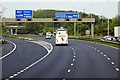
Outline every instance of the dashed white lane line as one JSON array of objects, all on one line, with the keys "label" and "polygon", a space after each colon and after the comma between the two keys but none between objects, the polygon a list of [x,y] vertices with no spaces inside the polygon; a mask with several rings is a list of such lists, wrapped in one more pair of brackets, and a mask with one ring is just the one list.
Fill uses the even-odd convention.
[{"label": "dashed white lane line", "polygon": [[5,55],[1,57],[0,56],[0,60],[5,58],[15,51],[17,47],[18,46],[14,43],[8,40],[5,40],[13,44],[14,46],[14,47],[10,52]]},{"label": "dashed white lane line", "polygon": [[70,69],[66,72],[70,73],[72,71]]},{"label": "dashed white lane line", "polygon": [[119,68],[116,68],[116,71],[119,71]]},{"label": "dashed white lane line", "polygon": [[110,60],[109,56],[107,59]]},{"label": "dashed white lane line", "polygon": [[106,55],[103,56],[106,57]]},{"label": "dashed white lane line", "polygon": [[73,52],[74,53],[76,53],[74,49]]},{"label": "dashed white lane line", "polygon": [[47,49],[48,48],[42,45],[40,46],[43,46],[48,52],[46,55],[41,58],[30,65],[16,73],[17,74],[14,74],[8,78],[4,80],[10,80],[8,79],[13,78],[27,70],[35,65],[44,59],[50,54],[53,49],[53,46],[49,43],[47,43],[51,46],[51,50]]},{"label": "dashed white lane line", "polygon": [[100,52],[100,50],[97,51]]},{"label": "dashed white lane line", "polygon": [[73,54],[76,55],[76,53]]},{"label": "dashed white lane line", "polygon": [[75,61],[75,59],[72,60]]},{"label": "dashed white lane line", "polygon": [[103,52],[100,53],[103,54]]},{"label": "dashed white lane line", "polygon": [[74,51],[74,48],[71,49]]},{"label": "dashed white lane line", "polygon": [[75,55],[74,58],[76,57]]},{"label": "dashed white lane line", "polygon": [[97,50],[95,47],[94,50]]},{"label": "dashed white lane line", "polygon": [[[104,54],[103,52],[100,51],[100,50],[97,50],[96,48],[93,47],[91,47],[92,49],[96,50],[101,53],[103,56],[106,57],[109,62],[110,59],[109,57],[107,57],[107,55]],[[119,72],[119,68],[116,68],[116,66],[114,66],[117,72]],[[116,64],[114,62],[111,62],[112,65]],[[86,46],[90,47],[89,45],[85,45]],[[84,45],[84,44],[83,44]],[[103,54],[104,54],[104,55]]]},{"label": "dashed white lane line", "polygon": [[71,66],[73,66],[73,63],[71,63]]},{"label": "dashed white lane line", "polygon": [[114,65],[114,62],[111,62],[112,65]]}]

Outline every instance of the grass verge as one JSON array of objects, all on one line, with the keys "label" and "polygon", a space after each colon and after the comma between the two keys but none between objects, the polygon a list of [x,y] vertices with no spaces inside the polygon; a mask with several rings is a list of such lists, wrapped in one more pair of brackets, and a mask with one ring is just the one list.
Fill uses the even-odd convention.
[{"label": "grass verge", "polygon": [[18,37],[14,35],[4,34],[1,35],[3,36],[13,38],[19,40],[31,40],[31,39],[23,37]]},{"label": "grass verge", "polygon": [[0,45],[7,44],[8,42],[4,40],[2,40],[1,42],[0,40]]}]

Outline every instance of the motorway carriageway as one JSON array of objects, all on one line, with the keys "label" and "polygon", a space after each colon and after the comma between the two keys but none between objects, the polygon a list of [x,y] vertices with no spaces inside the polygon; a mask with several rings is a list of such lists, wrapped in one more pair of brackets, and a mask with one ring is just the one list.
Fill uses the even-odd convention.
[{"label": "motorway carriageway", "polygon": [[[42,40],[50,43],[53,45],[53,49],[49,56],[48,56],[43,60],[30,68],[22,72],[18,75],[12,78],[63,78],[61,79],[68,78],[118,78],[119,69],[118,64],[118,50],[110,47],[105,46],[87,42],[84,42],[76,40],[69,40],[69,45],[67,46],[55,46],[54,39],[35,38],[33,39],[38,40]],[[10,55],[2,60],[3,76],[3,78],[11,78],[9,77],[16,74],[20,71],[33,63],[47,54],[47,50],[43,47],[37,44],[26,41],[21,40],[17,40],[9,38],[5,38],[13,42],[17,45],[17,49]]]}]

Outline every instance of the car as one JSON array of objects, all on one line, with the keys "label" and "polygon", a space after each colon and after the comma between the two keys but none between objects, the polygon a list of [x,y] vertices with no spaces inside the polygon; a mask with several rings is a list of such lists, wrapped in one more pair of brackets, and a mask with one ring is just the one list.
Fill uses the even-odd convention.
[{"label": "car", "polygon": [[101,39],[106,40],[112,41],[113,39],[113,37],[111,36],[105,36]]},{"label": "car", "polygon": [[51,39],[52,34],[50,33],[52,32],[47,32],[46,35],[45,39],[46,38],[47,39]]},{"label": "car", "polygon": [[42,36],[44,34],[42,33],[38,33],[38,35]]},{"label": "car", "polygon": [[116,40],[116,41],[120,42],[120,38],[119,36]]}]

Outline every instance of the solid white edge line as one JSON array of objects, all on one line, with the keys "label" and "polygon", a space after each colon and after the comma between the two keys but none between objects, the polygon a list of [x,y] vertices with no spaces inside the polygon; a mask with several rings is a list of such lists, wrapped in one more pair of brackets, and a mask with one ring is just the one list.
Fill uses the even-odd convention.
[{"label": "solid white edge line", "polygon": [[13,44],[14,46],[14,47],[10,52],[5,55],[1,57],[0,58],[1,59],[3,59],[15,51],[17,47],[16,44],[11,41],[7,40],[5,40]]},{"label": "solid white edge line", "polygon": [[[50,54],[53,49],[53,46],[49,43],[47,43],[51,46],[51,50],[47,49],[48,48],[42,45],[40,46],[43,46],[48,52],[46,55],[41,58],[30,65],[23,69],[18,72],[16,73],[18,74],[14,74],[5,80],[10,80],[8,79],[13,78],[25,71],[32,67],[44,59]],[[31,42],[32,42],[32,41],[31,40]]]}]

